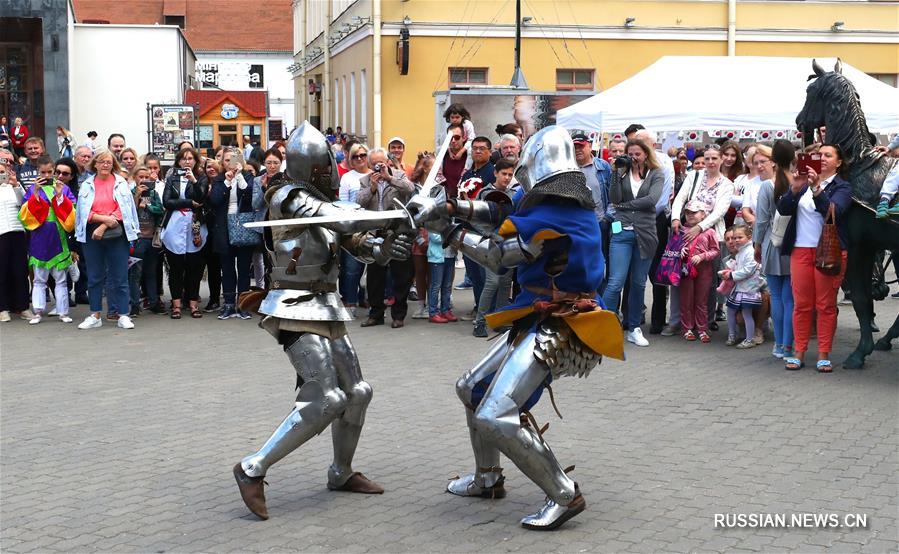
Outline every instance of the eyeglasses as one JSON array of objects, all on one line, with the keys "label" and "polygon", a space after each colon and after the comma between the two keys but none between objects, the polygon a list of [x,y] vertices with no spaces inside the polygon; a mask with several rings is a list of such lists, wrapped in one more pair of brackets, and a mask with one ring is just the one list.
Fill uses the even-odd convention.
[{"label": "eyeglasses", "polygon": [[367,158],[368,154],[366,153],[360,153],[362,154],[357,154],[353,156],[352,157],[353,160],[363,160]]},{"label": "eyeglasses", "polygon": [[753,163],[757,166],[762,166],[766,164],[771,163],[771,160],[766,159],[764,160],[758,160]]},{"label": "eyeglasses", "polygon": [[472,151],[489,151],[489,148],[485,146],[473,146],[472,149]]},{"label": "eyeglasses", "polygon": [[53,173],[58,176],[63,176],[68,177],[72,175],[73,174],[69,171],[64,172],[62,171],[57,170]]},{"label": "eyeglasses", "polygon": [[114,161],[110,160],[100,160],[95,163],[98,165],[112,165]]}]

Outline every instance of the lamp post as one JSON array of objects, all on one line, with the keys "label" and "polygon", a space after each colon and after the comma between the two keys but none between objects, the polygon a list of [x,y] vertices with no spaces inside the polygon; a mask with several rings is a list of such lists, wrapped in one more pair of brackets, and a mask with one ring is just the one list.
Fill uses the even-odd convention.
[{"label": "lamp post", "polygon": [[516,0],[516,29],[515,42],[514,69],[512,78],[510,84],[512,87],[525,89],[529,88],[520,64],[521,44],[521,0]]}]

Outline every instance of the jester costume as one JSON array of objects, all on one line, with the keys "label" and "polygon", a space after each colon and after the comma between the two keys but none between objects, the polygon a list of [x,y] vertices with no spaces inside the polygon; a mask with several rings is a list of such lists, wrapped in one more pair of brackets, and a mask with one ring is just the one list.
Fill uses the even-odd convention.
[{"label": "jester costume", "polygon": [[46,290],[49,277],[52,276],[55,282],[56,310],[62,320],[68,322],[69,299],[67,281],[67,270],[73,261],[69,247],[67,234],[73,232],[75,225],[75,197],[67,185],[62,185],[59,195],[55,194],[55,188],[52,183],[40,186],[36,184],[32,185],[25,195],[19,216],[24,228],[29,232],[29,264],[33,269],[32,305],[38,316],[31,322],[38,323],[46,305]]},{"label": "jester costume", "polygon": [[[577,484],[567,475],[548,446],[529,411],[553,379],[564,376],[586,376],[604,355],[623,360],[623,334],[616,314],[602,309],[598,290],[604,271],[600,230],[594,214],[592,197],[576,161],[572,142],[564,129],[554,126],[538,131],[526,144],[515,174],[525,193],[514,207],[481,201],[451,201],[445,205],[416,196],[407,207],[419,224],[442,231],[461,252],[497,273],[515,266],[521,291],[512,305],[486,317],[491,328],[511,327],[478,364],[460,378],[455,387],[465,409],[475,461],[475,472],[451,481],[446,489],[456,495],[495,498],[506,496],[499,454],[503,453],[548,496],[546,503],[535,513],[520,520],[527,529],[553,530],[585,509],[586,504]],[[450,213],[476,229],[486,229],[502,221],[497,235],[479,234],[447,222]]]}]

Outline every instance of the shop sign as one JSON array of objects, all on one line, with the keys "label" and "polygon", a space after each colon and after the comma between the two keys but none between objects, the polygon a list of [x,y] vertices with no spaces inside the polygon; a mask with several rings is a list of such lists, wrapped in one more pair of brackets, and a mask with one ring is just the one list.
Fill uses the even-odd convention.
[{"label": "shop sign", "polygon": [[229,104],[227,103],[222,105],[221,115],[223,119],[229,120],[237,118],[239,110],[234,104]]},{"label": "shop sign", "polygon": [[252,64],[245,62],[197,62],[196,66],[197,74],[196,79],[205,87],[229,90],[260,89],[264,88],[264,66],[260,64]]}]

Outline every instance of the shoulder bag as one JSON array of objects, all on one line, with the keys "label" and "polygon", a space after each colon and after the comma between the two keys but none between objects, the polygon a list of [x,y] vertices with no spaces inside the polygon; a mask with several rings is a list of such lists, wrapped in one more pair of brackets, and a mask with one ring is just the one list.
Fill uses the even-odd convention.
[{"label": "shoulder bag", "polygon": [[682,251],[684,246],[683,233],[676,233],[671,236],[664,250],[653,279],[654,284],[662,286],[678,286],[681,280],[682,258]]},{"label": "shoulder bag", "polygon": [[770,232],[770,241],[772,246],[779,248],[782,246],[786,230],[792,218],[792,215],[782,215],[775,207],[775,212],[772,220]]},{"label": "shoulder bag", "polygon": [[240,212],[227,215],[227,227],[229,240],[229,244],[236,247],[251,246],[255,246],[262,243],[262,235],[252,229],[244,227],[244,223],[249,223],[256,220],[254,212]]},{"label": "shoulder bag", "polygon": [[822,230],[821,236],[818,243],[816,251],[815,264],[816,269],[828,275],[834,276],[840,274],[842,267],[842,251],[835,219],[835,208],[833,203],[831,203]]}]

